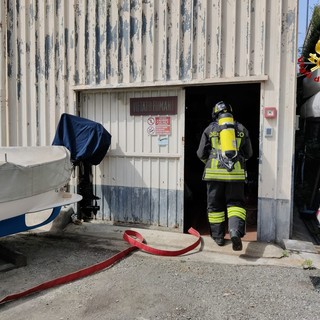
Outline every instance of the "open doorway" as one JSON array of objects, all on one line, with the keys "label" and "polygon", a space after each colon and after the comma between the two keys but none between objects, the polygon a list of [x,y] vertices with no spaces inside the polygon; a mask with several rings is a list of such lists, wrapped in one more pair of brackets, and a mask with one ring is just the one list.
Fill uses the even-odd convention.
[{"label": "open doorway", "polygon": [[250,136],[253,148],[253,157],[247,161],[247,167],[248,177],[246,187],[247,231],[256,235],[257,221],[258,181],[259,133],[260,97],[260,83],[255,84],[243,84],[200,86],[186,88],[185,119],[185,172],[184,233],[191,227],[195,228],[202,234],[210,234],[209,224],[207,220],[206,203],[206,184],[202,180],[202,176],[204,167],[202,162],[198,159],[196,154],[202,133],[212,120],[211,115],[214,104],[219,101],[223,100],[229,102],[233,109],[235,119],[243,124],[249,131]]}]

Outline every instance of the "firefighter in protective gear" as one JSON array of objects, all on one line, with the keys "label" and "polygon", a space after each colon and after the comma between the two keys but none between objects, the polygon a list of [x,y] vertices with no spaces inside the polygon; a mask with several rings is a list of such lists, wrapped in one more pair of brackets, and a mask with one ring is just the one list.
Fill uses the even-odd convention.
[{"label": "firefighter in protective gear", "polygon": [[242,243],[241,239],[245,234],[246,211],[244,207],[245,198],[244,191],[244,187],[246,178],[245,163],[252,155],[252,147],[248,130],[240,123],[233,119],[233,113],[231,105],[225,102],[221,101],[214,106],[212,114],[213,121],[210,124],[203,132],[197,152],[199,159],[205,163],[205,167],[203,175],[203,180],[207,182],[207,206],[208,218],[210,226],[211,236],[219,246],[223,246],[226,242],[224,241],[226,224],[225,219],[225,214],[227,212],[229,232],[233,247],[233,250],[238,251],[242,250]]}]

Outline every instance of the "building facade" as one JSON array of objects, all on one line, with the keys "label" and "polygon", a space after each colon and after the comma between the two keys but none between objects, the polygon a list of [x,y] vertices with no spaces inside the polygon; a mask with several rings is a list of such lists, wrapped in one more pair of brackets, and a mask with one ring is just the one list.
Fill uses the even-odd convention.
[{"label": "building facade", "polygon": [[[102,0],[24,0],[1,0],[0,15],[0,64],[1,68],[0,87],[0,142],[2,146],[24,146],[51,145],[61,113],[79,115],[102,123],[112,136],[110,151],[104,161],[94,169],[96,193],[101,197],[100,218],[112,221],[118,221],[183,230],[186,224],[185,201],[188,186],[184,180],[192,168],[186,168],[187,129],[193,130],[197,124],[186,125],[194,116],[186,116],[194,104],[194,111],[204,108],[204,96],[210,96],[211,91],[216,98],[222,92],[234,102],[238,114],[257,114],[247,122],[255,122],[252,139],[256,145],[256,179],[257,183],[258,241],[278,241],[291,236],[293,207],[293,185],[296,82],[298,0],[292,0]],[[246,99],[257,95],[257,100],[246,105]],[[173,100],[169,107],[170,113],[161,108]]]}]

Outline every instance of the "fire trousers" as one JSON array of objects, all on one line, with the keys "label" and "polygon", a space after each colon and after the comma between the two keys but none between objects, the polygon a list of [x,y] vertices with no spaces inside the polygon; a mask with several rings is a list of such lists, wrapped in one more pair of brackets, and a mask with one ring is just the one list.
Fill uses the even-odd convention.
[{"label": "fire trousers", "polygon": [[211,232],[211,236],[214,238],[222,238],[225,236],[226,222],[226,213],[228,218],[228,225],[229,231],[232,229],[238,231],[242,238],[245,234],[246,211],[244,207],[245,198],[244,191],[244,182],[207,181],[207,208],[208,216]]}]

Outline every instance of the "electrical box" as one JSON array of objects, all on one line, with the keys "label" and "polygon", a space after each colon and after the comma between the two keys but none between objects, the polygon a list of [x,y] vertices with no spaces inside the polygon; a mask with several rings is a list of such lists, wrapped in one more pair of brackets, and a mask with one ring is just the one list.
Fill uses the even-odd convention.
[{"label": "electrical box", "polygon": [[265,128],[265,137],[272,137],[273,135],[273,128],[267,127],[269,128]]},{"label": "electrical box", "polygon": [[264,117],[268,119],[273,119],[277,117],[277,109],[274,107],[264,107]]}]

